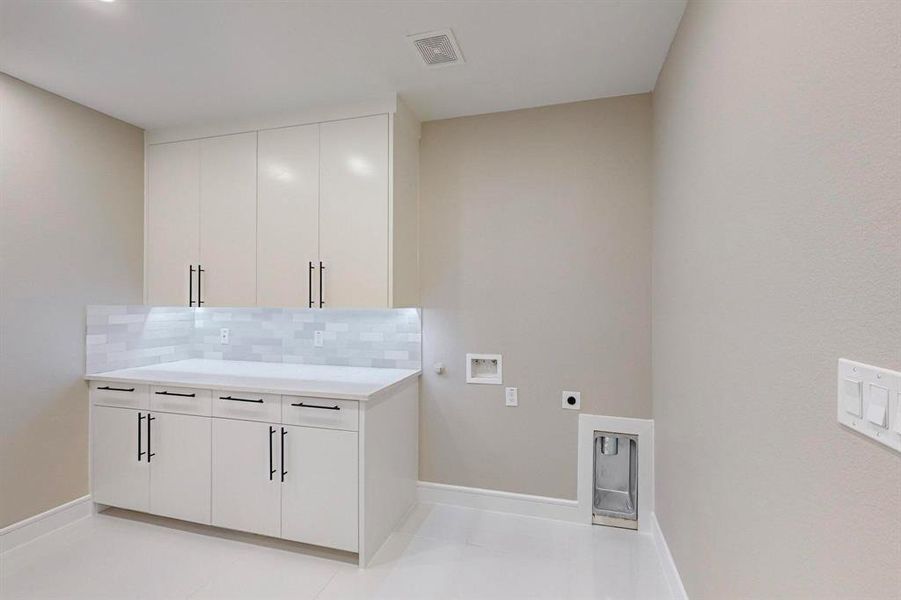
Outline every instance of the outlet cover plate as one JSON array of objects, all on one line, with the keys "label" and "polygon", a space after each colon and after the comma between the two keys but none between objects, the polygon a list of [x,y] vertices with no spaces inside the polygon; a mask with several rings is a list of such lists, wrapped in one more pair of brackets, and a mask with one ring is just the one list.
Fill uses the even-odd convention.
[{"label": "outlet cover plate", "polygon": [[563,391],[561,396],[562,408],[572,410],[580,410],[581,406],[581,393],[576,391]]},{"label": "outlet cover plate", "polygon": [[514,407],[518,406],[518,389],[515,387],[506,387],[505,390],[505,405],[509,407]]}]

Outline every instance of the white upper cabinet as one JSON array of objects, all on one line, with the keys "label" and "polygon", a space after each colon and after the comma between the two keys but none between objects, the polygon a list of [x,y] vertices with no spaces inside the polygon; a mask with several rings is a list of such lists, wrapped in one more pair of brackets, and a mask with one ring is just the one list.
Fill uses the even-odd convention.
[{"label": "white upper cabinet", "polygon": [[259,135],[258,172],[258,304],[262,306],[293,307],[313,307],[314,296],[317,302],[319,238],[319,124],[261,131]]},{"label": "white upper cabinet", "polygon": [[146,247],[146,297],[149,305],[326,307],[331,308],[386,308],[418,305],[418,161],[419,123],[400,103],[393,113],[213,137],[195,141],[161,143],[148,146],[148,231]]},{"label": "white upper cabinet", "polygon": [[364,307],[384,308],[389,306],[389,191],[388,186],[389,130],[388,114],[321,124],[320,219],[320,259],[322,263],[322,293],[324,306],[333,308]]},{"label": "white upper cabinet", "polygon": [[188,141],[149,146],[147,153],[148,189],[146,259],[146,277],[147,303],[155,305],[187,305],[189,300],[189,269],[197,265],[200,254],[199,238],[200,208],[200,146],[198,141]]},{"label": "white upper cabinet", "polygon": [[256,162],[257,156],[257,132],[203,139],[200,143],[200,264],[203,270],[200,285],[200,298],[204,306],[253,306],[256,301],[256,244],[257,186]]}]

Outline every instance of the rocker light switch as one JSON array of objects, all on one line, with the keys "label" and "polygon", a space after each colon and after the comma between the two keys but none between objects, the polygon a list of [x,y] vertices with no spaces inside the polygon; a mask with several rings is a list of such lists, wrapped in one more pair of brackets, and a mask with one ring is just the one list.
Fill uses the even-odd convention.
[{"label": "rocker light switch", "polygon": [[883,387],[871,383],[869,387],[870,394],[867,411],[867,420],[881,428],[886,428],[886,414],[888,409],[889,395],[889,390]]},{"label": "rocker light switch", "polygon": [[845,411],[858,417],[862,417],[862,386],[860,381],[845,378],[842,383],[843,406]]},{"label": "rocker light switch", "polygon": [[895,417],[893,423],[893,431],[897,433],[901,438],[901,392],[898,392],[896,399],[896,412]]}]

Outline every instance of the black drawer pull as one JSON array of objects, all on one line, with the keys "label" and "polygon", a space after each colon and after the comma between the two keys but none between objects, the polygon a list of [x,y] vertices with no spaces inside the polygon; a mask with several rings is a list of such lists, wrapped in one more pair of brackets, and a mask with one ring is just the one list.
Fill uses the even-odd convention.
[{"label": "black drawer pull", "polygon": [[107,386],[103,386],[96,388],[99,390],[109,391],[128,392],[134,392],[136,388],[119,388]]},{"label": "black drawer pull", "polygon": [[326,406],[307,404],[301,402],[299,403],[292,403],[291,406],[298,407],[302,407],[319,409],[332,410],[341,410],[340,406],[337,405],[333,406]]},{"label": "black drawer pull", "polygon": [[154,393],[157,395],[175,396],[180,397],[194,397],[197,395],[194,393],[180,393],[165,391],[158,391]]},{"label": "black drawer pull", "polygon": [[236,401],[240,402],[255,403],[264,403],[264,399],[250,399],[240,398],[229,396],[220,396],[219,398],[223,400]]}]

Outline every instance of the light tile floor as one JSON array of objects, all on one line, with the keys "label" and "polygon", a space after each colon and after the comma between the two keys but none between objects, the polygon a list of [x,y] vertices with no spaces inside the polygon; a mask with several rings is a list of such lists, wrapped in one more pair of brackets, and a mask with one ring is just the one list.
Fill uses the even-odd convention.
[{"label": "light tile floor", "polygon": [[632,532],[442,505],[421,504],[414,509],[365,570],[358,569],[349,556],[280,541],[225,532],[113,510],[83,520],[0,555],[0,597],[4,600],[31,598],[116,599],[224,599],[228,598],[357,599],[588,599],[671,599],[651,537]]}]

